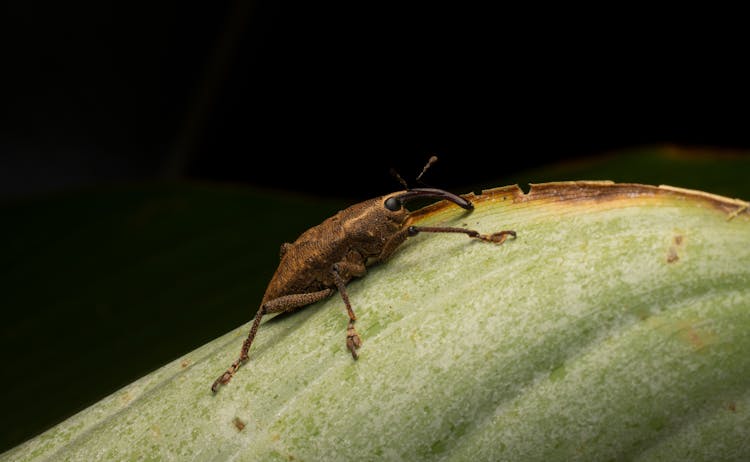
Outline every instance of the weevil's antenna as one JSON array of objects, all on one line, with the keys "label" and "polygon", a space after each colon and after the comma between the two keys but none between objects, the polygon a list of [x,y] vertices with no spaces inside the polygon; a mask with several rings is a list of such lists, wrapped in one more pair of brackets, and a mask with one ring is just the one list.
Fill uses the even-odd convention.
[{"label": "weevil's antenna", "polygon": [[421,178],[432,165],[438,161],[438,157],[434,155],[429,158],[429,159],[419,175],[416,177],[416,181],[421,183]]},{"label": "weevil's antenna", "polygon": [[406,190],[410,190],[410,189],[407,183],[399,174],[395,169],[396,168],[392,168],[390,169],[390,173]]}]

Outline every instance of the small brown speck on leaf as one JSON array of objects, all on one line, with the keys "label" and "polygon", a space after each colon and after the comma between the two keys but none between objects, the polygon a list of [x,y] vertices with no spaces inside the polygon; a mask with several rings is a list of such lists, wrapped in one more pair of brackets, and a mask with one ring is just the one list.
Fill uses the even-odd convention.
[{"label": "small brown speck on leaf", "polygon": [[666,259],[667,263],[673,263],[679,260],[678,250],[682,245],[685,238],[681,235],[676,235],[673,240],[673,244],[668,250]]},{"label": "small brown speck on leaf", "polygon": [[679,260],[679,256],[678,256],[674,247],[670,247],[670,248],[667,255],[667,263],[673,263]]},{"label": "small brown speck on leaf", "polygon": [[235,427],[238,431],[242,431],[245,427],[246,425],[239,417],[235,417],[232,421]]},{"label": "small brown speck on leaf", "polygon": [[687,333],[687,337],[692,345],[696,350],[703,348],[705,344],[699,333],[691,328],[689,332]]},{"label": "small brown speck on leaf", "polygon": [[732,412],[736,412],[736,404],[735,402],[731,402],[727,404],[727,409]]},{"label": "small brown speck on leaf", "polygon": [[186,359],[181,362],[181,366],[182,368],[186,368],[190,365],[190,361]]}]

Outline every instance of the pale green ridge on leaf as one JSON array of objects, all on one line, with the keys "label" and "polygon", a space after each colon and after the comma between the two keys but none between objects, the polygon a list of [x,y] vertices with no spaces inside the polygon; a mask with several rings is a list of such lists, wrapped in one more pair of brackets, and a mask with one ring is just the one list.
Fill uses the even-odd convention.
[{"label": "pale green ridge on leaf", "polygon": [[209,385],[236,358],[249,323],[167,365],[2,456],[0,460],[354,460],[746,460],[750,452],[750,217],[743,202],[676,188],[579,182],[535,185],[528,195],[514,187],[496,189],[474,199],[476,208],[471,214],[444,203],[418,213],[418,223],[463,226],[485,232],[514,229],[519,237],[500,246],[467,239],[461,235],[420,235],[409,239],[392,259],[348,286],[363,343],[358,361],[353,361],[344,346],[347,317],[339,295],[290,315],[265,321],[250,352],[250,361],[214,396]]}]

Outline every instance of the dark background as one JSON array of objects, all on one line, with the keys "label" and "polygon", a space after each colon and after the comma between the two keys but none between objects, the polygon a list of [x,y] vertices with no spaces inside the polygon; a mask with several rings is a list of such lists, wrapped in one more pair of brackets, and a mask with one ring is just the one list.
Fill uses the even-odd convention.
[{"label": "dark background", "polygon": [[[130,382],[249,319],[278,258],[278,246],[347,203],[398,189],[388,170],[393,166],[410,180],[433,152],[441,158],[426,178],[428,183],[458,192],[512,178],[525,183],[540,180],[527,172],[555,162],[596,157],[612,151],[653,144],[742,150],[750,147],[745,27],[703,11],[597,11],[508,6],[490,8],[453,4],[383,4],[299,2],[216,2],[195,6],[176,1],[153,4],[9,2],[0,21],[3,84],[0,93],[0,192],[5,246],[0,302],[3,318],[0,450],[11,447]],[[686,176],[708,171],[697,163],[674,185],[693,185]],[[626,177],[661,182],[662,170]],[[279,199],[261,191],[294,192]]]},{"label": "dark background", "polygon": [[492,9],[439,4],[356,5],[341,3],[255,1],[192,6],[171,1],[148,5],[96,3],[11,2],[3,19],[3,96],[0,132],[0,191],[5,196],[123,179],[168,178],[226,181],[351,198],[364,198],[395,187],[387,171],[393,166],[410,178],[432,152],[441,156],[441,167],[430,174],[432,182],[449,188],[484,181],[559,159],[595,155],[625,147],[656,143],[735,147],[750,147],[746,113],[749,100],[742,31],[725,17],[690,16],[690,12],[557,10],[514,7]]}]

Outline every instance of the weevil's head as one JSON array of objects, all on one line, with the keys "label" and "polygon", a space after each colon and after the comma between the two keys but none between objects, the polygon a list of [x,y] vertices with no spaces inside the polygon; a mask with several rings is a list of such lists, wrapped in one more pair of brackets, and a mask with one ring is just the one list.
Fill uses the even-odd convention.
[{"label": "weevil's head", "polygon": [[[380,260],[387,258],[387,254],[383,254],[386,244],[400,231],[411,225],[411,212],[404,206],[409,202],[416,199],[440,199],[447,200],[467,210],[473,210],[473,204],[468,200],[444,190],[429,188],[416,188],[396,192],[353,205],[330,219],[342,227],[350,246],[365,255],[376,257]],[[388,254],[395,249],[389,249]]]},{"label": "weevil's head", "polygon": [[[407,189],[392,193],[371,201],[373,208],[379,211],[391,225],[395,223],[400,227],[409,226],[410,211],[403,206],[410,201],[417,199],[441,199],[449,201],[467,210],[473,210],[473,204],[468,200],[459,196],[444,190],[433,188],[410,188],[405,180],[392,168],[390,173]],[[437,156],[432,155],[416,179],[419,183],[422,177],[433,164],[438,161]]]},{"label": "weevil's head", "polygon": [[396,223],[401,226],[405,225],[411,213],[404,205],[415,199],[440,199],[449,201],[467,210],[473,210],[473,205],[469,200],[447,191],[433,188],[414,188],[396,192],[381,197],[379,201],[382,208],[381,214],[388,220]]}]

